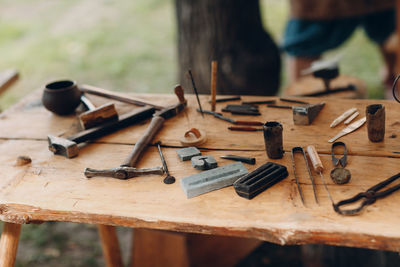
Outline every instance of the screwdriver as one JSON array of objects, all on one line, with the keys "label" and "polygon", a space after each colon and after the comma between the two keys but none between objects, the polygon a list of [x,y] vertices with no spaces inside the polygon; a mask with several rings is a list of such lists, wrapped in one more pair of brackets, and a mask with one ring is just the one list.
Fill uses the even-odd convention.
[{"label": "screwdriver", "polygon": [[320,174],[322,181],[330,199],[332,203],[333,205],[334,203],[334,202],[331,195],[325,182],[324,177],[322,173],[324,169],[322,163],[314,146],[310,145],[308,146],[307,147],[307,151],[314,169],[316,172]]}]

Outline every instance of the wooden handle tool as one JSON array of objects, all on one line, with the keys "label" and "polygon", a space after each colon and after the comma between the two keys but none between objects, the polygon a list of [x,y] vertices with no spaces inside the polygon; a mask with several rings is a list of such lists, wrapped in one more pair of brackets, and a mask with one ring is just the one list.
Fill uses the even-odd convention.
[{"label": "wooden handle tool", "polygon": [[324,169],[322,163],[314,146],[310,145],[308,146],[307,147],[307,151],[313,166],[314,170],[319,173],[322,173]]},{"label": "wooden handle tool", "polygon": [[112,99],[122,102],[142,106],[148,105],[153,107],[158,110],[160,110],[164,108],[163,106],[156,105],[152,103],[136,98],[127,96],[121,93],[116,92],[107,90],[93,86],[84,84],[85,85],[80,85],[79,88],[82,92]]},{"label": "wooden handle tool", "polygon": [[165,120],[165,119],[160,116],[154,116],[145,132],[135,145],[133,149],[129,155],[121,166],[134,167],[143,151],[147,148],[147,146],[162,127]]},{"label": "wooden handle tool", "polygon": [[316,150],[314,146],[310,145],[308,146],[307,147],[307,152],[310,158],[312,164],[315,171],[320,174],[321,178],[322,181],[330,199],[333,205],[334,203],[334,202],[331,195],[325,182],[324,176],[322,174],[324,168]]},{"label": "wooden handle tool", "polygon": [[211,64],[211,110],[214,111],[216,110],[216,95],[217,77],[217,61],[212,61]]},{"label": "wooden handle tool", "polygon": [[174,91],[177,97],[178,97],[179,103],[183,104],[187,104],[185,103],[187,102],[184,96],[184,91],[181,85],[176,85],[174,89]]}]

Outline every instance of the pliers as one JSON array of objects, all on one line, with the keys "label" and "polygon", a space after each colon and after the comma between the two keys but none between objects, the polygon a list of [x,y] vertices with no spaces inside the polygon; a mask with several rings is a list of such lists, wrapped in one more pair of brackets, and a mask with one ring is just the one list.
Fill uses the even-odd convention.
[{"label": "pliers", "polygon": [[[343,200],[335,204],[333,204],[334,210],[338,213],[342,215],[354,215],[361,211],[365,206],[372,204],[379,198],[383,198],[400,189],[400,183],[383,191],[379,192],[378,191],[383,188],[400,178],[400,172],[384,181],[375,185],[364,192],[362,192],[349,199]],[[339,207],[356,202],[363,198],[365,198],[358,208],[344,210]]]}]

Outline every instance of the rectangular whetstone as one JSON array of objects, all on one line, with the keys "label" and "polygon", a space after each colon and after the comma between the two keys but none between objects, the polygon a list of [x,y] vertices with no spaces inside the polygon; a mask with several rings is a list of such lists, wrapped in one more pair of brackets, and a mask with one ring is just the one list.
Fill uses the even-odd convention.
[{"label": "rectangular whetstone", "polygon": [[231,164],[226,165],[213,169],[189,176],[184,178],[180,180],[181,186],[188,199],[205,193],[225,187],[230,186],[239,178],[244,175],[248,173],[248,171],[244,165],[240,162],[236,162]]}]

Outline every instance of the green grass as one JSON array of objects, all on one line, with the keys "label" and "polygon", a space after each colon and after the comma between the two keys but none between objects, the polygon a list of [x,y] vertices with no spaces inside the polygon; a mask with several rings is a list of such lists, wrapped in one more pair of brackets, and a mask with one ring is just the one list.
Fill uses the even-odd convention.
[{"label": "green grass", "polygon": [[[36,5],[33,1],[24,0],[17,3],[6,1],[0,14],[2,21],[0,29],[0,49],[2,56],[0,63],[0,70],[12,67],[17,68],[21,73],[21,81],[1,99],[0,105],[5,108],[32,90],[42,87],[47,81],[63,78],[75,79],[79,82],[92,84],[111,89],[138,92],[171,92],[171,88],[176,82],[177,75],[176,71],[175,24],[172,0],[163,1],[159,0],[145,1],[57,1],[57,5],[53,4],[43,4]],[[9,7],[15,12],[15,16],[10,15],[2,16],[6,11]],[[29,7],[37,11],[32,14]]]}]

